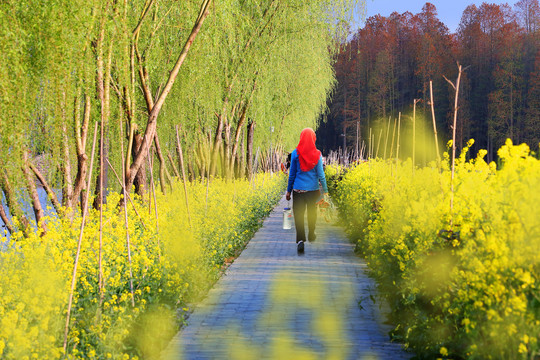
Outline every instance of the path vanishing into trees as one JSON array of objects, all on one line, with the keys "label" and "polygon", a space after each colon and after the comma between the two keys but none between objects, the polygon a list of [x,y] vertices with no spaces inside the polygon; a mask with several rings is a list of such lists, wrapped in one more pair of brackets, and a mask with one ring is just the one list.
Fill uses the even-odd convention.
[{"label": "path vanishing into trees", "polygon": [[198,305],[188,319],[188,325],[172,340],[167,353],[166,359],[395,359],[409,359],[411,355],[402,350],[399,344],[391,343],[387,334],[389,327],[383,324],[384,319],[378,306],[374,281],[367,276],[367,264],[353,253],[353,247],[339,227],[324,223],[323,219],[318,220],[318,240],[314,243],[307,243],[304,255],[297,254],[294,238],[294,229],[282,230],[282,211],[287,201],[283,198],[239,257],[216,284],[204,301]]}]

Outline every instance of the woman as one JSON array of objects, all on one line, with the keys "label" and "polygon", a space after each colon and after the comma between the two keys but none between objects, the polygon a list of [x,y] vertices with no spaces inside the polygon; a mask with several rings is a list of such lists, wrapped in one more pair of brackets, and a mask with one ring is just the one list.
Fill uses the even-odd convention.
[{"label": "woman", "polygon": [[300,253],[304,251],[304,242],[306,241],[304,219],[304,215],[307,207],[308,229],[308,240],[311,242],[316,239],[315,230],[317,215],[316,203],[320,196],[319,181],[323,188],[324,194],[328,193],[327,185],[323,169],[323,163],[321,153],[315,146],[316,136],[314,131],[310,128],[306,128],[301,132],[298,147],[291,153],[291,161],[286,199],[291,200],[291,191],[293,195],[293,209],[296,231],[296,237],[297,249]]}]

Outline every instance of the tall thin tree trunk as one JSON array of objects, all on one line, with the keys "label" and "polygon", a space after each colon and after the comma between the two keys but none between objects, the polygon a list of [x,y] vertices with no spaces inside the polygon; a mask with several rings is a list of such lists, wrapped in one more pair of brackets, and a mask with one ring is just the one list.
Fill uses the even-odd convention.
[{"label": "tall thin tree trunk", "polygon": [[33,172],[37,178],[41,183],[50,199],[53,206],[59,216],[63,214],[60,213],[61,206],[60,202],[58,200],[56,195],[44,176],[35,165],[28,161],[28,165],[29,167]]},{"label": "tall thin tree trunk", "polygon": [[86,187],[87,163],[88,157],[86,154],[86,144],[89,122],[90,122],[91,108],[91,100],[89,95],[85,95],[85,107],[82,126],[81,126],[78,114],[75,112],[75,125],[76,123],[75,132],[77,156],[77,173],[75,181],[75,184],[72,196],[72,203],[74,207],[80,201],[82,211],[83,201],[80,199],[82,191]]},{"label": "tall thin tree trunk", "polygon": [[27,235],[30,230],[30,223],[28,219],[24,213],[21,207],[19,202],[17,201],[15,192],[9,181],[6,171],[2,169],[0,172],[0,186],[5,194],[6,204],[12,216],[15,216],[20,222],[22,226],[22,229]]},{"label": "tall thin tree trunk", "polygon": [[187,187],[187,181],[185,173],[184,161],[182,148],[179,136],[178,125],[176,127],[176,133],[177,147],[179,156],[179,160],[181,165],[182,179],[184,189],[186,206],[190,228],[192,227],[192,223],[191,218],[189,206]]},{"label": "tall thin tree trunk", "polygon": [[430,81],[430,102],[432,117],[434,133],[436,152],[438,165],[440,168],[441,159],[439,151],[438,138],[437,130],[435,113],[434,106],[433,90],[432,81]]},{"label": "tall thin tree trunk", "polygon": [[210,10],[210,0],[204,0],[198,17],[196,20],[189,37],[186,42],[172,70],[170,71],[168,80],[164,88],[154,106],[149,116],[143,141],[141,141],[141,148],[139,152],[140,155],[136,157],[130,167],[129,176],[126,180],[126,186],[128,192],[134,183],[139,168],[143,166],[145,158],[147,155],[150,144],[148,140],[152,140],[154,136],[157,124],[157,118],[166,99],[176,79],[180,69],[194,40],[201,28],[205,19],[208,15]]},{"label": "tall thin tree trunk", "polygon": [[247,170],[247,175],[248,179],[251,179],[253,175],[253,139],[256,122],[252,120],[248,122],[247,129],[247,148],[246,152]]},{"label": "tall thin tree trunk", "polygon": [[[133,184],[135,188],[135,193],[144,198],[146,191],[147,178],[146,173],[146,164],[142,164],[138,170],[134,179]],[[144,139],[143,136],[136,132],[133,136],[133,141],[132,148],[131,152],[133,160],[137,159],[140,153],[143,149],[143,143]],[[126,186],[126,191],[128,189]]]},{"label": "tall thin tree trunk", "polygon": [[[458,110],[458,104],[460,84],[462,73],[465,70],[462,70],[462,66],[458,64],[458,76],[455,86],[452,82],[445,78],[450,85],[454,88],[455,92],[454,114],[452,130],[453,135],[452,140],[452,154],[451,177],[451,195],[450,204],[451,216],[453,216],[454,194],[454,187],[455,167],[456,145],[455,141],[456,139],[456,133]],[[451,224],[452,226],[453,219],[451,219]]]},{"label": "tall thin tree trunk", "polygon": [[165,185],[167,181],[171,184],[172,180],[170,175],[167,169],[164,157],[162,153],[157,132],[156,130],[154,140],[156,152],[160,165],[159,169],[160,185],[161,190],[164,195],[166,192]]},{"label": "tall thin tree trunk", "polygon": [[[88,202],[89,194],[90,193],[86,192],[86,196],[84,197],[82,211],[82,218],[76,254],[74,264],[71,282],[70,292],[68,300],[67,314],[64,332],[64,337],[63,348],[65,353],[67,349],[67,343],[69,330],[69,326],[71,311],[73,300],[73,296],[76,283],[78,264],[80,255],[81,247],[82,240],[86,221],[86,215],[88,207]],[[91,180],[95,149],[96,138],[97,136],[97,122],[94,131],[94,138],[92,148],[92,152],[90,164],[90,174],[88,178],[87,188],[90,188],[90,184]]]},{"label": "tall thin tree trunk", "polygon": [[34,213],[35,214],[36,224],[39,229],[41,229],[41,236],[45,235],[47,231],[47,227],[44,221],[45,214],[41,205],[34,178],[28,164],[28,155],[26,151],[23,151],[23,162],[22,169],[26,182],[26,186],[31,200]]},{"label": "tall thin tree trunk", "polygon": [[180,176],[179,172],[174,163],[174,161],[171,154],[169,153],[168,152],[168,157],[171,163],[172,168],[173,166],[173,170],[175,174],[175,175],[179,180],[181,176]]},{"label": "tall thin tree trunk", "polygon": [[1,200],[3,196],[2,191],[0,188],[0,220],[1,218],[3,222],[9,233],[11,234],[15,231],[14,230],[13,226],[6,213],[4,209],[4,206]]},{"label": "tall thin tree trunk", "polygon": [[[63,154],[63,161],[61,166],[63,175],[63,180],[62,197],[63,203],[67,208],[72,209],[73,207],[73,183],[72,181],[71,170],[70,149],[67,130],[67,120],[64,115],[62,126]],[[78,108],[78,103],[76,100],[75,107]],[[64,105],[65,107],[65,100]]]}]

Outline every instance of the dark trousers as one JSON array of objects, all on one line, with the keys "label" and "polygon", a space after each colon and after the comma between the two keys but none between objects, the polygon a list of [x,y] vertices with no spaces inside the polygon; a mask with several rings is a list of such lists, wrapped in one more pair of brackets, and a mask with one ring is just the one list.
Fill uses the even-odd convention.
[{"label": "dark trousers", "polygon": [[306,241],[304,217],[307,207],[307,213],[309,236],[309,240],[313,240],[315,235],[315,229],[317,217],[317,212],[316,203],[320,196],[320,190],[316,190],[302,193],[293,192],[293,211],[296,230],[296,242],[302,241]]}]

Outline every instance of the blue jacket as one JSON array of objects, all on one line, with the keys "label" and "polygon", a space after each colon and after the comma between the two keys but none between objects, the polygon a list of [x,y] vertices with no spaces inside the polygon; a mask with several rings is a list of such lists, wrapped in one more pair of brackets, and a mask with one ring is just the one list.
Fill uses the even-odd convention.
[{"label": "blue jacket", "polygon": [[316,166],[312,169],[306,172],[302,171],[300,167],[299,157],[295,148],[291,155],[291,162],[289,172],[288,186],[287,191],[291,193],[293,189],[300,190],[313,191],[319,189],[319,180],[322,185],[324,193],[328,193],[328,190],[322,163],[322,156],[320,157]]}]

